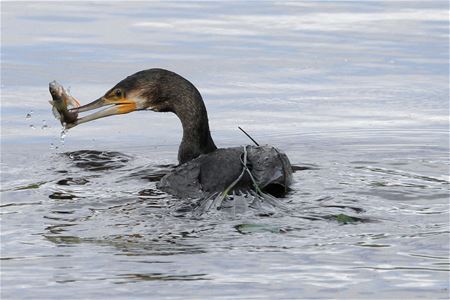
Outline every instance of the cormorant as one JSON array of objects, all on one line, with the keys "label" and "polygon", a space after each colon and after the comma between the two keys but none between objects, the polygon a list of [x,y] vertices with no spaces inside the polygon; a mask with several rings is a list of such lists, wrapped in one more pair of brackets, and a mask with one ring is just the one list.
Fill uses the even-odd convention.
[{"label": "cormorant", "polygon": [[207,112],[202,98],[196,87],[183,77],[171,71],[156,68],[138,72],[122,80],[98,99],[86,105],[70,110],[76,113],[87,111],[105,106],[110,106],[105,109],[78,119],[74,122],[66,124],[66,128],[70,128],[80,124],[104,117],[119,114],[123,114],[138,110],[151,110],[157,112],[174,112],[180,120],[183,128],[183,136],[178,152],[179,165],[171,172],[163,177],[159,183],[158,188],[180,198],[208,197],[219,194],[226,195],[232,192],[250,192],[254,194],[263,194],[267,193],[277,196],[284,195],[291,181],[292,168],[288,158],[282,151],[270,146],[248,146],[218,149],[212,139],[209,127]]}]

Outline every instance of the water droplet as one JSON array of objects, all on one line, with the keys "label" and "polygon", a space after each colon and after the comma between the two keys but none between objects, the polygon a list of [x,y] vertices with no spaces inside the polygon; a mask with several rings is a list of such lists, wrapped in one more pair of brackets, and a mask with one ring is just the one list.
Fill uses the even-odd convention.
[{"label": "water droplet", "polygon": [[69,157],[70,159],[74,159],[74,155],[70,154]]},{"label": "water droplet", "polygon": [[46,123],[46,120],[43,120],[42,123],[41,129],[45,130],[46,128],[47,130],[48,126]]},{"label": "water droplet", "polygon": [[67,134],[68,130],[64,128],[63,129],[61,132],[60,136],[60,140],[61,144],[64,144],[64,140]]},{"label": "water droplet", "polygon": [[35,129],[35,126],[32,124],[31,124],[28,126],[32,129]]},{"label": "water droplet", "polygon": [[28,113],[25,118],[27,119],[31,119],[31,117],[32,117],[30,113]]},{"label": "water droplet", "polygon": [[50,145],[50,149],[55,149],[55,146],[52,142]]}]

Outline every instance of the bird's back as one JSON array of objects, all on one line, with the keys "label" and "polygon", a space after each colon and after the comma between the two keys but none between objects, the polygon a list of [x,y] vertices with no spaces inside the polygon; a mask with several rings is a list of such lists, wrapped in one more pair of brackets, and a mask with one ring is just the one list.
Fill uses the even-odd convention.
[{"label": "bird's back", "polygon": [[[232,190],[239,191],[244,191],[255,188],[255,182],[259,189],[277,196],[285,193],[291,181],[292,175],[292,169],[289,161],[286,155],[274,147],[268,146],[246,146],[221,149],[215,151],[198,157],[190,161],[179,166],[172,172],[163,177],[159,183],[158,188],[179,198],[195,198],[204,197],[217,192],[223,192],[233,184]],[[244,155],[246,155],[247,165],[248,171],[244,169],[243,163],[244,159]]]}]

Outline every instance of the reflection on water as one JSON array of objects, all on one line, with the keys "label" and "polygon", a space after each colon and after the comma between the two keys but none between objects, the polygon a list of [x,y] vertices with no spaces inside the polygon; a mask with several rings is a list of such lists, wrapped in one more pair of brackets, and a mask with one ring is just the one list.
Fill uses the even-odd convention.
[{"label": "reflection on water", "polygon": [[[441,2],[408,3],[387,1],[351,2],[263,2],[256,5],[243,2],[82,3],[2,3],[2,78],[1,297],[7,299],[40,298],[238,298],[401,298],[409,297],[444,298],[448,296],[449,253],[448,92],[448,4]],[[52,119],[47,84],[56,78],[72,89],[72,93],[84,103],[98,97],[125,76],[148,67],[170,68],[190,79],[204,95],[216,144],[224,147],[250,143],[236,128],[240,125],[261,144],[269,143],[285,150],[294,166],[294,185],[278,207],[269,210],[249,209],[239,196],[224,205],[225,209],[198,210],[204,203],[178,200],[156,189],[156,183],[176,165],[177,146],[181,138],[180,122],[172,115],[141,112],[99,120],[70,130],[61,143],[59,122]]]},{"label": "reflection on water", "polygon": [[85,170],[86,171],[102,171],[111,170],[125,166],[130,159],[130,157],[124,154],[118,152],[106,151],[84,150],[62,153],[66,156],[71,160],[74,166]]}]

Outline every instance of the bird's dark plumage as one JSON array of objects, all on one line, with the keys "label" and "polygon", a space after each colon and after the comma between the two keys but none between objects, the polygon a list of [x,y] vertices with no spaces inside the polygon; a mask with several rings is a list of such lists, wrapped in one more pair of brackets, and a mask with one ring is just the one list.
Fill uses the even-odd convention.
[{"label": "bird's dark plumage", "polygon": [[[189,197],[194,198],[201,197],[226,190],[240,175],[243,169],[241,159],[244,154],[244,147],[232,147],[234,148],[218,149],[210,154],[202,155],[197,158],[179,166],[172,172],[163,177],[157,187],[166,192],[181,198]],[[289,161],[286,155],[273,147],[267,146],[246,146],[247,156],[247,166],[254,178],[255,182],[262,191],[277,195],[283,195],[291,181],[291,175],[292,173]],[[244,192],[253,187],[253,182],[248,173],[244,172],[242,179],[233,187],[233,191],[242,191]]]},{"label": "bird's dark plumage", "polygon": [[[78,109],[80,111],[85,111],[105,105],[115,104],[118,108],[102,113],[90,115],[79,120],[78,123],[87,122],[94,119],[114,114],[127,113],[131,111],[148,109],[159,112],[172,112],[176,114],[182,123],[183,135],[178,154],[179,165],[174,171],[162,178],[158,186],[162,190],[181,198],[199,197],[226,190],[237,178],[241,179],[233,186],[233,190],[242,191],[253,189],[269,192],[273,194],[284,194],[291,180],[292,168],[286,155],[273,147],[267,146],[251,146],[221,149],[217,148],[211,136],[208,121],[208,115],[202,97],[194,85],[176,73],[162,69],[150,69],[135,73],[121,81],[99,99]],[[247,165],[243,166],[243,160],[247,160]]]},{"label": "bird's dark plumage", "polygon": [[211,137],[209,128],[207,112],[202,98],[198,90],[190,82],[174,72],[162,69],[151,69],[149,70],[141,71],[127,77],[109,91],[113,91],[119,88],[125,91],[125,96],[129,93],[134,93],[147,100],[150,109],[159,112],[172,112],[176,114],[181,121],[183,128],[183,137],[179,148],[178,159],[180,164],[184,163],[202,154],[208,153],[217,149]]}]

